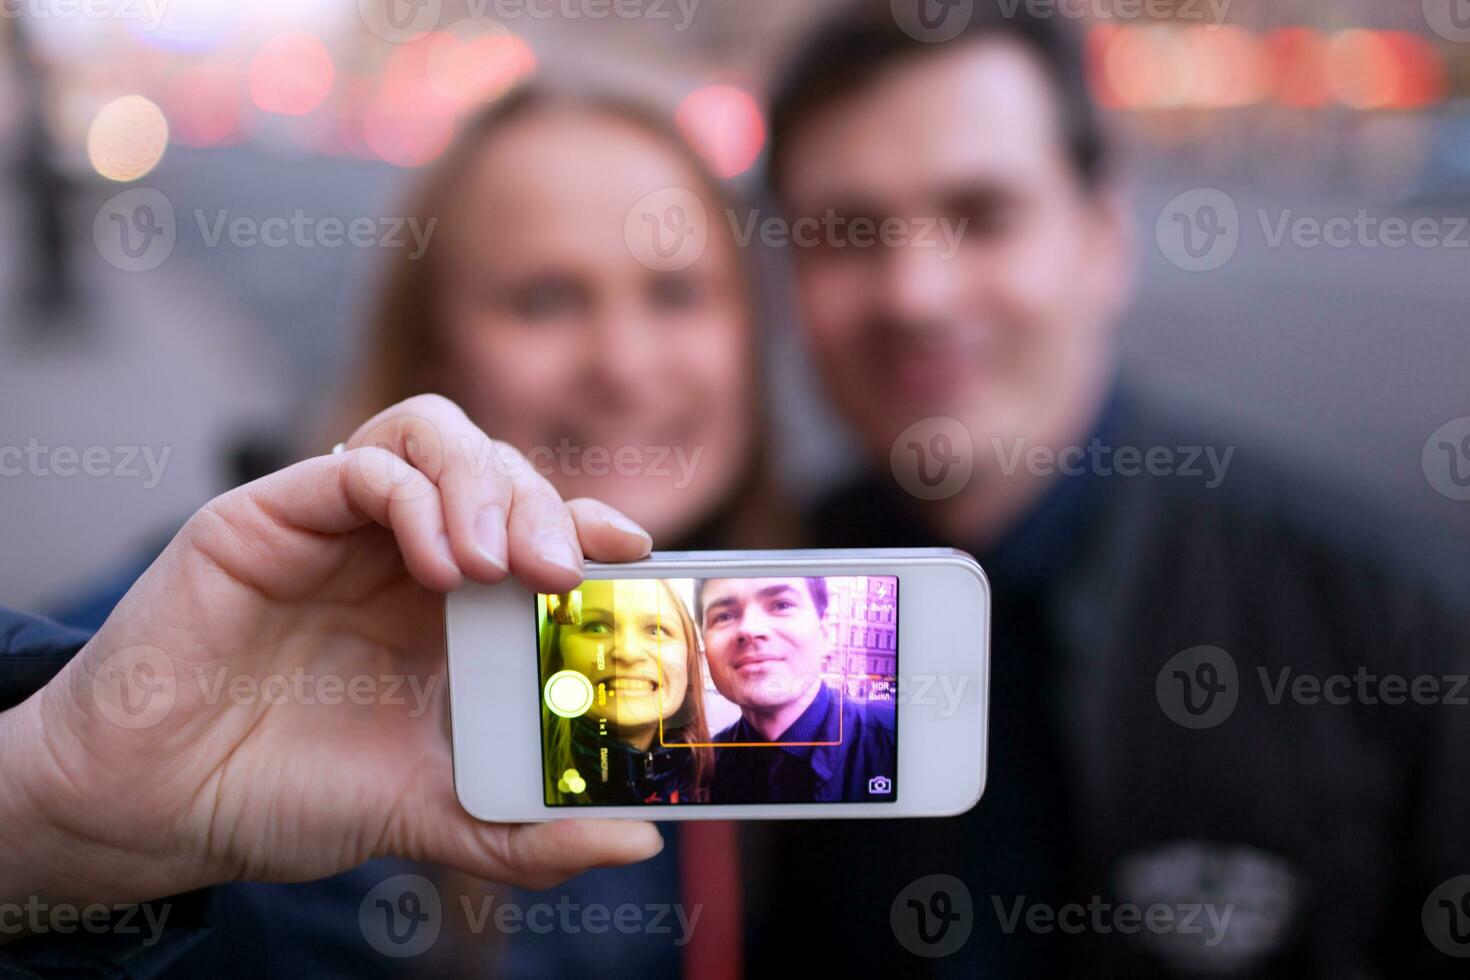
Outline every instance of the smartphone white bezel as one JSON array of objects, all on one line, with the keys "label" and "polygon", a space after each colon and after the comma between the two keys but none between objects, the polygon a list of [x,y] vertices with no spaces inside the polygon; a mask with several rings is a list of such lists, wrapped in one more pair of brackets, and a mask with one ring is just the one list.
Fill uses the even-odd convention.
[{"label": "smartphone white bezel", "polygon": [[587,579],[777,576],[893,575],[899,578],[898,599],[897,800],[885,802],[550,807],[543,800],[540,701],[531,694],[540,687],[533,593],[515,581],[492,586],[470,584],[446,597],[446,624],[455,781],[460,802],[475,818],[496,822],[522,822],[572,818],[691,819],[795,819],[948,816],[971,809],[983,793],[987,762],[990,590],[982,569],[968,553],[947,549],[878,549],[785,551],[663,552],[629,564],[587,563]]}]

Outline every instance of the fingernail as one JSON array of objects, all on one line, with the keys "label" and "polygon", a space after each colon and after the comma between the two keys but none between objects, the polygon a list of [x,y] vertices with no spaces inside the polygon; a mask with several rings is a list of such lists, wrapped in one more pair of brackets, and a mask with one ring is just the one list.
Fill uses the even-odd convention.
[{"label": "fingernail", "polygon": [[567,569],[579,575],[583,573],[581,558],[563,534],[552,531],[543,531],[534,538],[534,551],[542,561]]},{"label": "fingernail", "polygon": [[[638,827],[639,835],[643,838],[637,841],[638,847],[650,857],[660,854],[666,845],[663,835],[655,825],[650,823],[641,823]],[[632,836],[633,827],[629,827],[630,837]]]},{"label": "fingernail", "polygon": [[652,543],[652,538],[648,531],[618,511],[610,511],[606,518],[606,523],[611,527],[623,533],[643,538]]},{"label": "fingernail", "polygon": [[508,569],[507,554],[506,515],[504,509],[498,506],[490,506],[482,510],[476,520],[474,534],[478,550],[482,558],[494,565],[502,572]]}]

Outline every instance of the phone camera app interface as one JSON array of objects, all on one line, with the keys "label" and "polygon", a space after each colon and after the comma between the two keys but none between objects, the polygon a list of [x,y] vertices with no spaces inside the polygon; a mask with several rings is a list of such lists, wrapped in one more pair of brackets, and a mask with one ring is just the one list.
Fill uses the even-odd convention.
[{"label": "phone camera app interface", "polygon": [[571,592],[537,596],[544,795],[548,806],[889,802],[897,800],[896,708],[898,579],[894,575],[763,578],[590,579]]}]

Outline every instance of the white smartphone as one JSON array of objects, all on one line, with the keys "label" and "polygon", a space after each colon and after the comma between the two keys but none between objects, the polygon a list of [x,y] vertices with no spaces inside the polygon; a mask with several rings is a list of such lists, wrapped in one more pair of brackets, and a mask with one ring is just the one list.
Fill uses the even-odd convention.
[{"label": "white smartphone", "polygon": [[464,587],[447,598],[447,630],[455,783],[465,810],[486,821],[521,822],[576,817],[632,817],[658,820],[945,816],[965,812],[978,801],[986,783],[990,590],[980,566],[964,552],[949,549],[663,552],[627,565],[588,563],[586,581],[566,594],[534,594],[515,582]]}]

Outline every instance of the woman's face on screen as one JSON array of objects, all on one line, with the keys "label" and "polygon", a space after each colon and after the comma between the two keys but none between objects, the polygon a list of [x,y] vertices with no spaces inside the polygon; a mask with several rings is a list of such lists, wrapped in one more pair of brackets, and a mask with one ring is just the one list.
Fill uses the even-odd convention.
[{"label": "woman's face on screen", "polygon": [[708,519],[735,486],[751,447],[753,341],[733,239],[715,202],[705,204],[707,245],[688,268],[660,271],[639,259],[639,202],[664,189],[703,186],[678,153],[631,123],[585,110],[545,109],[511,122],[484,145],[458,200],[441,223],[446,245],[439,283],[446,323],[446,360],[434,385],[454,397],[485,430],[524,451],[565,497],[596,496],[629,514],[660,540],[679,536]]},{"label": "woman's face on screen", "polygon": [[581,672],[591,680],[596,694],[588,718],[607,723],[611,737],[634,743],[675,714],[685,702],[689,682],[688,665],[690,647],[697,639],[689,635],[671,596],[655,581],[647,580],[588,581],[578,588],[581,594],[581,623],[559,626],[559,645],[563,667]]}]

